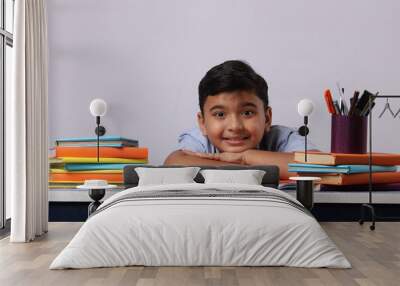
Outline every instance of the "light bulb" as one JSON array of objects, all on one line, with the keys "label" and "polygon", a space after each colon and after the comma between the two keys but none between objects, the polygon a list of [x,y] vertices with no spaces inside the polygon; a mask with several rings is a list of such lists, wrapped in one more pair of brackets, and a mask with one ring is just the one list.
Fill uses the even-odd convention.
[{"label": "light bulb", "polygon": [[102,99],[95,99],[91,101],[90,106],[90,111],[93,116],[103,116],[105,115],[107,110],[107,106],[106,102]]},{"label": "light bulb", "polygon": [[302,99],[298,104],[298,112],[302,117],[307,116],[311,114],[313,110],[314,106],[313,102],[311,100],[307,99]]}]

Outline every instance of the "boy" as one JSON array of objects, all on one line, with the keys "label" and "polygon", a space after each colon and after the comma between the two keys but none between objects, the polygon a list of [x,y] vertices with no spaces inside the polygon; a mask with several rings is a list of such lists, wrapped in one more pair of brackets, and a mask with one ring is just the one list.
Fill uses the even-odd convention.
[{"label": "boy", "polygon": [[[266,81],[247,64],[241,61],[231,60],[216,66],[209,70],[199,84],[199,101],[200,111],[197,115],[199,127],[179,135],[179,150],[175,151],[168,156],[165,162],[166,165],[221,165],[234,164],[257,165],[277,165],[280,170],[281,180],[289,177],[287,164],[293,161],[293,151],[304,151],[304,138],[295,130],[282,126],[271,126],[272,110],[268,103],[268,87]],[[310,142],[307,149],[317,150]]]}]

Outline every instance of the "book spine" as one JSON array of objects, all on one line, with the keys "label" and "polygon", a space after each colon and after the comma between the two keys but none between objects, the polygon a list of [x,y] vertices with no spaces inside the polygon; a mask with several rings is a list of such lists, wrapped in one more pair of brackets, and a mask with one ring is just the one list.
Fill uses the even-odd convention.
[{"label": "book spine", "polygon": [[[355,185],[368,184],[369,180],[369,173],[359,173],[361,174],[356,174],[344,175],[342,174],[334,176],[328,176],[320,175],[321,179],[320,183],[330,185]],[[400,183],[400,172],[377,172],[372,174],[372,183],[375,184],[398,183]]]},{"label": "book spine", "polygon": [[[295,152],[294,161],[300,163],[316,164],[329,165],[369,165],[369,158],[368,154],[353,154],[331,153],[320,153],[310,152],[308,155],[308,159],[305,163],[304,156],[304,152]],[[391,166],[400,165],[400,154],[376,153],[372,157],[372,165]]]},{"label": "book spine", "polygon": [[62,174],[54,173],[50,173],[49,176],[49,181],[54,182],[73,182],[75,181],[82,182],[86,180],[95,179],[99,179],[106,180],[112,182],[123,182],[123,174],[108,174],[102,173],[104,174],[92,173],[85,173],[74,174],[68,173]]},{"label": "book spine", "polygon": [[106,164],[108,163],[102,164],[95,164],[97,163],[85,164],[68,163],[66,164],[65,165],[65,170],[71,171],[75,171],[94,170],[123,170],[123,168],[127,165],[144,165],[142,164]]},{"label": "book spine", "polygon": [[116,158],[106,158],[100,157],[98,162],[96,157],[60,157],[64,163],[93,163],[97,164],[102,163],[107,163],[128,164],[147,164],[147,159],[136,159]]},{"label": "book spine", "polygon": [[[128,147],[119,148],[105,147],[101,147],[99,150],[99,156],[103,158],[115,158],[138,159],[146,159],[148,156],[148,148]],[[56,157],[90,157],[97,158],[97,147],[65,147],[57,146],[55,152]]]},{"label": "book spine", "polygon": [[[78,138],[63,138],[57,139],[54,141],[59,142],[97,142],[97,137],[80,137]],[[100,141],[103,142],[115,141],[122,142],[137,143],[138,141],[139,140],[125,138],[121,137],[115,137],[109,136],[111,137],[106,136],[102,136],[101,138],[100,136]]]}]

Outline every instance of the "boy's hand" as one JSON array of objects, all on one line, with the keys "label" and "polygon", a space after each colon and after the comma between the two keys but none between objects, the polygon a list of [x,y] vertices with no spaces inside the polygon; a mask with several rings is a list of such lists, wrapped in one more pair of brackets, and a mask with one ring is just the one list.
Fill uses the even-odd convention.
[{"label": "boy's hand", "polygon": [[244,164],[245,162],[245,158],[244,153],[246,152],[234,153],[230,152],[216,153],[213,154],[209,153],[195,152],[187,150],[180,150],[184,153],[188,155],[195,156],[207,159],[222,161],[231,163]]}]

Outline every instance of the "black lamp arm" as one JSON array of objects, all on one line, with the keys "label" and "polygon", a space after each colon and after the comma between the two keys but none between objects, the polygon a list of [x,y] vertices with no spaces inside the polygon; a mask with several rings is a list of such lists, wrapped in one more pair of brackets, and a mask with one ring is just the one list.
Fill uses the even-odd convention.
[{"label": "black lamp arm", "polygon": [[307,126],[308,122],[308,116],[304,116],[304,125],[300,127],[298,131],[300,135],[305,137],[305,151],[304,149],[305,157],[305,162],[307,162],[307,136],[309,132],[309,130]]},{"label": "black lamp arm", "polygon": [[102,126],[100,124],[100,116],[96,116],[96,122],[97,126],[95,130],[95,134],[97,135],[97,162],[99,162],[99,144],[100,142],[99,137],[104,135],[106,133],[106,129]]}]

